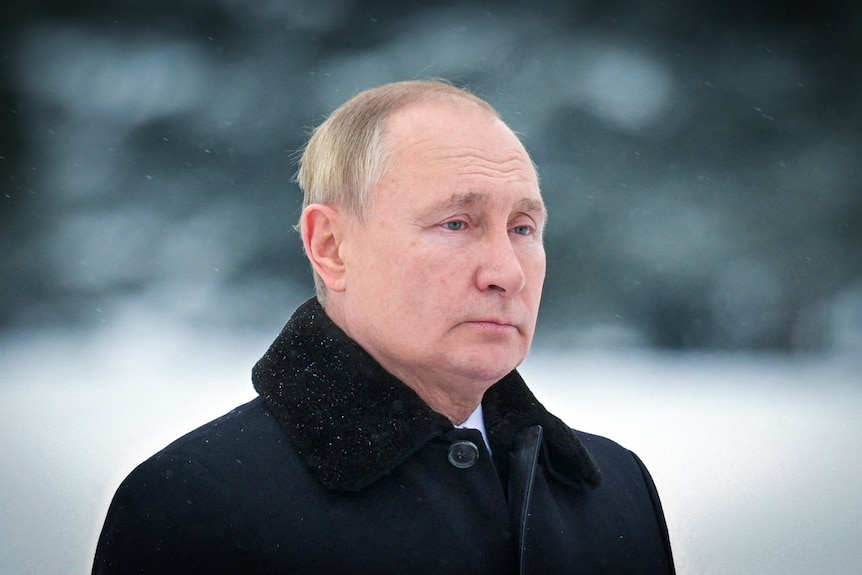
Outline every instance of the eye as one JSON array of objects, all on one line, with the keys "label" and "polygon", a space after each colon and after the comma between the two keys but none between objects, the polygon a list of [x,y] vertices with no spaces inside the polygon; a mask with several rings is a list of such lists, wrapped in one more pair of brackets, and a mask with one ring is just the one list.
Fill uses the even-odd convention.
[{"label": "eye", "polygon": [[466,226],[466,222],[459,220],[449,221],[444,223],[443,226],[448,230],[454,231],[458,231],[463,230]]},{"label": "eye", "polygon": [[531,235],[533,232],[533,227],[526,225],[519,225],[512,228],[512,232],[518,235]]}]

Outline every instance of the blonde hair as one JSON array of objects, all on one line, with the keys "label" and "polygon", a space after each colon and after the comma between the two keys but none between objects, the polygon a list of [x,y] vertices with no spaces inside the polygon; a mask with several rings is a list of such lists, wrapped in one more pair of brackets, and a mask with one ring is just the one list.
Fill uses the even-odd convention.
[{"label": "blonde hair", "polygon": [[[304,194],[303,208],[311,204],[323,204],[339,207],[363,224],[373,199],[373,190],[390,167],[394,154],[385,137],[385,125],[388,118],[395,112],[411,104],[428,101],[464,101],[473,103],[499,119],[499,114],[490,104],[478,97],[443,80],[432,79],[397,82],[364,91],[356,95],[336,109],[326,120],[311,132],[308,142],[301,152],[296,180]],[[313,272],[317,297],[323,303],[325,299],[325,285],[317,273]]]}]

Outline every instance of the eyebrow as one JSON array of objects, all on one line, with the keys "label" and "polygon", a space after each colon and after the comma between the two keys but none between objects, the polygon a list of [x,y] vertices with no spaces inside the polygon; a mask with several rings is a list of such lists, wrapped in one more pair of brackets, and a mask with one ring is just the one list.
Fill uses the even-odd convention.
[{"label": "eyebrow", "polygon": [[518,206],[519,205],[523,211],[532,212],[538,212],[543,218],[547,219],[547,209],[543,201],[539,199],[525,198],[519,202]]},{"label": "eyebrow", "polygon": [[[490,194],[481,192],[466,192],[462,193],[454,193],[447,199],[431,207],[433,211],[440,211],[453,208],[461,208],[472,207],[481,204],[490,202]],[[538,212],[543,218],[547,218],[547,210],[544,203],[541,199],[529,198],[524,198],[518,202],[517,206],[522,210],[528,212]]]}]

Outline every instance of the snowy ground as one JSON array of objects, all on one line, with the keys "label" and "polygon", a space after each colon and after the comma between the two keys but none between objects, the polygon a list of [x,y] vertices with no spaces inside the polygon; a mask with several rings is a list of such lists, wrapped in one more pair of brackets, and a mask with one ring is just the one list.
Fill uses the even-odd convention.
[{"label": "snowy ground", "polygon": [[[849,574],[862,572],[862,359],[858,354],[832,357],[674,356],[641,351],[564,353],[537,349],[522,370],[541,401],[575,427],[611,437],[639,453],[651,470],[662,494],[680,574]],[[98,532],[113,490],[133,466],[177,436],[251,398],[250,367],[276,334],[201,333],[139,317],[95,333],[33,333],[0,341],[0,574],[87,574]]]}]

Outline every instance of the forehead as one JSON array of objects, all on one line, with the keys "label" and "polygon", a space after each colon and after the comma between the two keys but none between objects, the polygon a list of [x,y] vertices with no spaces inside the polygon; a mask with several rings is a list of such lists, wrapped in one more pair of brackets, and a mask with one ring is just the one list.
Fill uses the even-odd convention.
[{"label": "forehead", "polygon": [[[538,196],[538,180],[532,161],[518,138],[500,119],[470,101],[418,102],[395,112],[387,122],[386,135],[393,158],[390,175],[401,178],[410,177],[443,182],[457,180],[464,186],[494,187],[503,184],[520,188],[524,191],[531,189]],[[489,191],[481,189],[451,190],[452,191]]]}]

